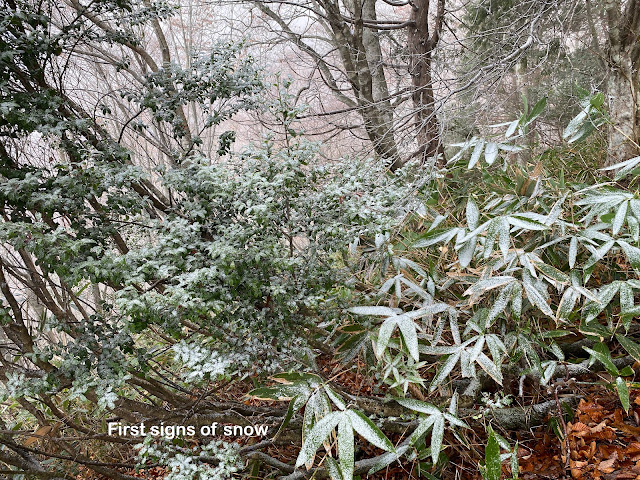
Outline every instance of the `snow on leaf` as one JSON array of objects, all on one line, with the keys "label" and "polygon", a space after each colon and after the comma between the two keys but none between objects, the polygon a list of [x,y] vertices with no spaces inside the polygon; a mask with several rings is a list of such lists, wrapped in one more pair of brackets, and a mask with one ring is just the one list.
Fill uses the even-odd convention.
[{"label": "snow on leaf", "polygon": [[371,315],[388,316],[392,316],[396,315],[396,310],[388,307],[380,306],[364,306],[360,307],[353,307],[348,309],[349,312],[359,315]]},{"label": "snow on leaf", "polygon": [[622,178],[635,169],[640,163],[640,156],[637,156],[625,161],[606,167],[602,168],[601,171],[620,170],[616,172],[615,180]]},{"label": "snow on leaf", "polygon": [[377,447],[390,452],[395,452],[395,448],[391,442],[377,426],[368,418],[362,413],[356,410],[348,410],[344,412],[348,417],[354,430],[368,441]]},{"label": "snow on leaf", "polygon": [[325,462],[330,479],[331,480],[344,480],[341,472],[335,460],[328,456],[325,458]]},{"label": "snow on leaf", "polygon": [[549,227],[543,223],[537,220],[533,220],[522,215],[512,215],[508,217],[508,222],[515,227],[521,229],[539,231],[548,229]]},{"label": "snow on leaf", "polygon": [[376,354],[378,357],[382,356],[387,346],[397,323],[396,320],[399,317],[388,317],[383,323],[380,328],[377,340],[376,350]]},{"label": "snow on leaf", "polygon": [[613,235],[617,235],[619,232],[625,220],[629,203],[630,202],[626,201],[619,206],[614,218],[612,225],[612,231]]},{"label": "snow on leaf", "polygon": [[377,462],[372,466],[368,472],[368,475],[371,475],[384,468],[396,461],[409,449],[409,445],[403,445],[398,447],[396,453],[390,452],[379,456]]},{"label": "snow on leaf", "polygon": [[550,317],[555,318],[555,317],[549,305],[546,300],[545,295],[539,291],[532,281],[530,276],[526,275],[523,275],[523,284],[526,295],[530,302],[534,305],[539,308],[542,312]]},{"label": "snow on leaf", "polygon": [[435,416],[435,420],[432,428],[431,441],[431,454],[434,465],[438,460],[438,459],[442,446],[444,435],[444,415]]},{"label": "snow on leaf", "polygon": [[456,352],[460,350],[460,345],[446,346],[432,346],[420,345],[420,351],[426,355],[448,355]]},{"label": "snow on leaf", "polygon": [[559,282],[562,284],[567,284],[571,281],[568,275],[554,267],[543,262],[533,262],[534,266],[541,272],[546,276],[550,278],[555,281]]},{"label": "snow on leaf", "polygon": [[573,311],[579,296],[577,292],[574,288],[570,287],[564,293],[559,303],[556,314],[556,319],[560,321],[561,320],[566,320]]},{"label": "snow on leaf", "polygon": [[479,160],[483,150],[485,144],[485,140],[481,139],[479,139],[476,144],[475,146],[468,165],[468,169],[472,169],[476,164]]},{"label": "snow on leaf", "polygon": [[469,196],[467,203],[466,210],[466,214],[467,224],[470,230],[473,230],[477,228],[479,219],[479,210],[473,198]]},{"label": "snow on leaf", "polygon": [[494,380],[499,384],[502,385],[502,379],[503,381],[502,373],[499,367],[492,361],[483,353],[480,353],[477,358],[476,361],[485,372]]},{"label": "snow on leaf", "polygon": [[415,445],[422,436],[431,428],[437,418],[436,414],[428,417],[419,424],[414,431],[411,436],[409,442],[410,444]]},{"label": "snow on leaf", "polygon": [[464,153],[471,147],[475,145],[477,141],[477,137],[474,137],[468,141],[461,143],[452,144],[451,146],[456,147],[462,147],[452,158],[448,160],[447,164],[454,163],[461,158]]},{"label": "snow on leaf", "polygon": [[618,393],[619,398],[624,409],[628,414],[630,406],[629,390],[626,381],[620,377],[616,377],[616,389]]},{"label": "snow on leaf", "polygon": [[328,397],[340,410],[344,410],[346,407],[346,405],[339,395],[330,387],[328,385],[324,385],[324,389]]},{"label": "snow on leaf", "polygon": [[507,349],[503,342],[499,336],[494,334],[485,334],[485,340],[493,359],[497,362],[499,362],[503,354],[507,352]]},{"label": "snow on leaf", "polygon": [[455,391],[451,398],[450,403],[448,410],[451,415],[456,415],[457,413],[457,408],[459,396],[457,391]]},{"label": "snow on leaf", "polygon": [[580,128],[580,127],[588,115],[588,110],[583,110],[571,120],[565,129],[563,133],[562,138],[566,140],[575,135],[575,134]]},{"label": "snow on leaf", "polygon": [[569,255],[568,260],[570,269],[574,268],[577,256],[578,248],[578,238],[574,236],[574,237],[571,238],[569,249]]},{"label": "snow on leaf", "polygon": [[461,268],[465,268],[469,266],[473,258],[477,243],[477,237],[474,236],[467,241],[458,251],[458,258]]},{"label": "snow on leaf", "polygon": [[640,249],[625,242],[620,240],[616,243],[618,243],[625,253],[630,264],[636,269],[640,270]]},{"label": "snow on leaf", "polygon": [[585,322],[588,323],[597,317],[608,305],[618,291],[620,286],[620,282],[616,281],[603,286],[599,289],[597,297],[600,303],[592,302],[588,303],[585,307]]},{"label": "snow on leaf", "polygon": [[495,239],[498,234],[499,228],[501,222],[499,218],[495,218],[489,221],[487,230],[487,234],[485,239],[483,256],[486,260],[491,255],[495,243]]},{"label": "snow on leaf", "polygon": [[490,142],[486,144],[485,153],[485,161],[486,161],[488,165],[492,165],[495,161],[497,157],[498,153],[498,147],[496,143],[494,142]]},{"label": "snow on leaf", "polygon": [[402,406],[406,408],[417,412],[422,413],[429,415],[441,415],[441,410],[437,407],[431,404],[421,401],[413,399],[405,398],[397,398],[396,401],[398,403]]},{"label": "snow on leaf", "polygon": [[463,295],[466,296],[478,297],[482,294],[488,291],[508,284],[517,280],[512,276],[495,276],[489,278],[480,280],[475,283],[464,292]]},{"label": "snow on leaf", "polygon": [[518,119],[511,122],[505,133],[505,138],[507,138],[511,137],[516,130],[519,124],[519,119]]},{"label": "snow on leaf", "polygon": [[302,433],[303,443],[308,438],[317,419],[321,417],[323,412],[320,402],[320,396],[319,392],[315,392],[309,399],[306,405],[303,418]]},{"label": "snow on leaf", "polygon": [[496,318],[504,311],[508,304],[511,296],[512,288],[513,283],[503,288],[500,292],[489,312],[486,319],[485,324],[485,329],[488,329]]},{"label": "snow on leaf", "polygon": [[404,315],[398,317],[396,321],[402,334],[406,346],[410,354],[417,363],[419,360],[418,339],[417,335],[416,324],[408,317]]},{"label": "snow on leaf", "polygon": [[433,392],[437,387],[440,384],[447,378],[457,363],[460,358],[461,352],[462,351],[458,351],[447,358],[444,364],[441,366],[436,375],[433,379],[428,392]]},{"label": "snow on leaf", "polygon": [[502,218],[500,221],[498,230],[499,238],[499,247],[504,258],[506,258],[509,250],[510,240],[510,231],[509,222],[507,218]]},{"label": "snow on leaf", "polygon": [[448,243],[452,238],[458,234],[459,228],[453,228],[443,231],[435,231],[431,234],[415,242],[413,245],[414,248],[424,248],[439,243]]},{"label": "snow on leaf", "polygon": [[470,426],[465,422],[456,417],[455,415],[450,413],[444,412],[443,415],[446,420],[452,425],[461,427],[462,428],[470,428]]},{"label": "snow on leaf", "polygon": [[330,435],[331,431],[335,428],[345,415],[345,412],[331,412],[319,421],[313,428],[305,440],[300,451],[296,461],[295,468],[298,468],[313,459],[317,450],[326,438]]},{"label": "snow on leaf", "polygon": [[620,344],[636,361],[640,361],[640,345],[629,339],[625,335],[621,334],[616,334],[616,338]]},{"label": "snow on leaf", "polygon": [[485,451],[485,462],[482,470],[483,472],[483,478],[486,480],[501,480],[502,472],[500,453],[500,447],[493,429],[489,426],[489,437]]},{"label": "snow on leaf", "polygon": [[353,428],[347,414],[341,420],[338,426],[337,446],[340,464],[343,480],[352,480],[354,471],[355,457]]}]

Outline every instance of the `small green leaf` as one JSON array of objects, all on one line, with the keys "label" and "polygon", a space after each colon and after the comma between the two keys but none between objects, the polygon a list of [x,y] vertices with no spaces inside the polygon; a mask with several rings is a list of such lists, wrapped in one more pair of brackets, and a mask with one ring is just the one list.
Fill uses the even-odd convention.
[{"label": "small green leaf", "polygon": [[605,368],[609,374],[616,376],[621,375],[618,369],[613,363],[609,351],[605,344],[599,342],[595,344],[593,349],[586,347],[582,348],[590,354],[591,354],[593,358],[597,359]]},{"label": "small green leaf", "polygon": [[396,453],[390,452],[382,455],[378,457],[378,461],[372,466],[368,472],[368,475],[371,475],[384,468],[396,461],[409,449],[409,445],[403,445],[398,448]]},{"label": "small green leaf", "polygon": [[293,407],[295,407],[299,397],[294,397],[290,402],[283,422],[274,436],[276,439],[286,427],[289,423],[293,415],[297,410]]},{"label": "small green leaf", "polygon": [[485,461],[482,475],[485,480],[500,480],[501,476],[501,470],[500,447],[496,437],[495,433],[491,427],[489,427],[489,437],[485,451]]},{"label": "small green leaf", "polygon": [[616,387],[620,400],[625,412],[629,413],[630,403],[629,392],[627,384],[625,380],[621,377],[617,377],[616,382]]},{"label": "small green leaf", "polygon": [[528,116],[525,122],[525,126],[530,124],[537,119],[537,117],[544,111],[547,102],[547,98],[543,97],[537,102]]},{"label": "small green leaf", "polygon": [[334,459],[329,456],[326,456],[325,461],[327,471],[331,480],[344,480],[341,472],[339,467],[337,463]]},{"label": "small green leaf", "polygon": [[636,361],[640,361],[640,345],[632,341],[622,334],[616,334],[616,338],[621,345]]}]

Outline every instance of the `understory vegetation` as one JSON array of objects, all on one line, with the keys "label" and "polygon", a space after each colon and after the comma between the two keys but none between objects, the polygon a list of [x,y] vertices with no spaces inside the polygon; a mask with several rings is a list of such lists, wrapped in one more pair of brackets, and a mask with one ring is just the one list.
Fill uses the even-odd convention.
[{"label": "understory vegetation", "polygon": [[[304,130],[308,110],[285,75],[269,76],[237,43],[221,43],[191,56],[185,68],[164,58],[161,66],[143,55],[136,25],[159,26],[172,10],[162,3],[101,2],[85,7],[71,0],[66,8],[9,1],[0,17],[0,401],[0,479],[165,478],[169,480],[419,478],[519,478],[523,435],[539,426],[559,448],[558,464],[574,478],[584,478],[572,431],[573,413],[591,385],[610,390],[622,418],[634,421],[640,346],[640,155],[610,165],[606,138],[613,121],[602,91],[584,91],[560,137],[542,142],[548,98],[527,99],[498,123],[469,128],[476,135],[450,140],[430,162],[401,162],[362,153],[327,159],[321,143]],[[95,61],[111,61],[115,72],[128,74],[132,61],[146,62],[144,75],[130,75],[140,88],[117,88],[117,109],[100,98],[79,96],[67,76],[87,67],[75,52],[90,48]],[[230,122],[243,115],[263,121],[270,129],[239,148]],[[137,113],[122,121],[123,104]]]}]

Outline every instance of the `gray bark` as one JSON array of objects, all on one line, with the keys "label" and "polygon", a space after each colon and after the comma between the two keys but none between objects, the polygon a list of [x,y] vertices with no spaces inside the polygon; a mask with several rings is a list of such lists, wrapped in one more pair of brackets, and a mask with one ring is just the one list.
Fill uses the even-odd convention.
[{"label": "gray bark", "polygon": [[640,46],[638,42],[640,37],[640,0],[634,0],[606,0],[605,6],[608,29],[608,47],[607,58],[609,66],[609,73],[607,81],[608,106],[611,123],[608,132],[608,146],[606,162],[606,166],[614,165],[639,154],[638,141],[640,134],[640,77],[639,73],[640,65]]}]

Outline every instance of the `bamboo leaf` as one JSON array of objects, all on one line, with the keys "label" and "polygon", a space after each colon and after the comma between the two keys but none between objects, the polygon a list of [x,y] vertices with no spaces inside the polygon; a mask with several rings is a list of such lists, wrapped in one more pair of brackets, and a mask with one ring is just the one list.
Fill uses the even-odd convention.
[{"label": "bamboo leaf", "polygon": [[353,307],[348,309],[349,312],[359,315],[365,315],[388,316],[392,316],[396,315],[396,310],[388,307],[380,306],[364,306],[360,307]]},{"label": "bamboo leaf", "polygon": [[434,423],[432,428],[431,441],[431,454],[433,463],[436,464],[437,463],[442,446],[444,435],[444,417],[441,415],[435,417]]},{"label": "bamboo leaf", "polygon": [[368,441],[377,447],[390,452],[395,452],[395,448],[391,442],[377,426],[368,418],[362,413],[356,410],[347,410],[345,412],[349,419],[354,430]]},{"label": "bamboo leaf", "polygon": [[616,334],[616,338],[620,344],[636,361],[640,361],[640,345],[639,345],[622,334]]},{"label": "bamboo leaf", "polygon": [[496,437],[495,433],[491,427],[489,427],[489,437],[485,451],[485,461],[482,475],[485,480],[501,480],[501,468],[500,447]]},{"label": "bamboo leaf", "polygon": [[578,241],[577,237],[572,237],[570,242],[569,251],[569,259],[568,257],[569,266],[572,270],[574,268],[577,256],[578,248]]},{"label": "bamboo leaf", "polygon": [[476,164],[479,160],[483,150],[485,144],[485,140],[481,139],[479,139],[476,144],[475,146],[468,165],[468,169],[472,169]]},{"label": "bamboo leaf", "polygon": [[498,147],[496,143],[494,142],[490,142],[486,144],[485,153],[485,161],[486,161],[488,165],[492,165],[495,161],[497,157],[498,153]]},{"label": "bamboo leaf", "polygon": [[298,468],[313,459],[317,450],[323,442],[330,434],[333,429],[337,426],[344,416],[344,412],[331,412],[317,423],[313,428],[305,440],[300,451],[296,461],[295,468]]},{"label": "bamboo leaf", "polygon": [[402,334],[406,346],[413,359],[417,362],[419,361],[418,339],[416,325],[413,320],[402,314],[396,321]]},{"label": "bamboo leaf", "polygon": [[471,230],[477,229],[479,218],[479,210],[473,198],[469,197],[467,202],[466,211],[466,216],[468,228]]},{"label": "bamboo leaf", "polygon": [[337,447],[340,465],[340,469],[342,473],[343,480],[352,480],[354,471],[355,457],[354,438],[352,425],[347,415],[343,417],[338,425]]},{"label": "bamboo leaf", "polygon": [[417,412],[422,413],[429,415],[440,415],[442,414],[441,410],[437,407],[431,404],[421,401],[413,399],[405,398],[397,398],[396,401],[397,403],[406,408]]},{"label": "bamboo leaf", "polygon": [[447,378],[457,363],[460,358],[461,351],[458,351],[447,358],[444,364],[441,366],[436,375],[433,379],[429,389],[430,392],[433,392],[437,387],[440,384]]},{"label": "bamboo leaf", "polygon": [[628,414],[630,406],[629,390],[626,381],[622,378],[617,376],[616,383],[616,388],[619,398],[624,409]]}]

